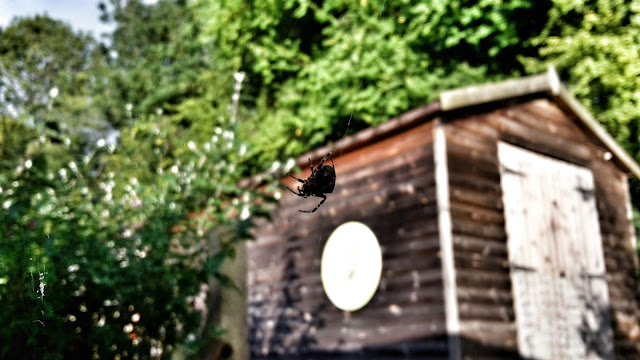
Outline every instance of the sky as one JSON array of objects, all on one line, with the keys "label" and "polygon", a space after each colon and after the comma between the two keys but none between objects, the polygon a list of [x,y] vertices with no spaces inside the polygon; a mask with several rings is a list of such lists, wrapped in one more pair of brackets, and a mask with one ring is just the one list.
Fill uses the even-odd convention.
[{"label": "sky", "polygon": [[[76,30],[80,30],[93,33],[96,38],[99,38],[101,33],[108,32],[112,30],[114,26],[101,23],[99,19],[98,0],[0,0],[0,27],[6,27],[14,16],[32,16],[38,14],[46,14],[53,18],[62,20],[70,25]],[[155,0],[145,0],[144,3],[155,3]]]}]

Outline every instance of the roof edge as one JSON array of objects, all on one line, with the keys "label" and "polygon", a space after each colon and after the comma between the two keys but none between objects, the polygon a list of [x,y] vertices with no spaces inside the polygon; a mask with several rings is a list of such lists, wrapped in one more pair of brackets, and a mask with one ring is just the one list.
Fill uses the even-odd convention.
[{"label": "roof edge", "polygon": [[548,92],[556,96],[562,86],[554,66],[550,66],[547,72],[541,74],[528,76],[496,82],[450,90],[441,92],[439,97],[441,110],[448,111],[466,107],[538,93]]},{"label": "roof edge", "polygon": [[589,112],[567,89],[561,82],[554,66],[550,65],[545,73],[514,79],[445,91],[440,94],[440,108],[444,112],[476,105],[539,93],[547,93],[556,98],[572,112],[608,149],[633,176],[640,179],[640,166],[615,140]]},{"label": "roof edge", "polygon": [[635,177],[640,179],[640,166],[617,142],[577,99],[571,95],[565,87],[561,86],[557,95],[556,95],[582,122],[611,152]]}]

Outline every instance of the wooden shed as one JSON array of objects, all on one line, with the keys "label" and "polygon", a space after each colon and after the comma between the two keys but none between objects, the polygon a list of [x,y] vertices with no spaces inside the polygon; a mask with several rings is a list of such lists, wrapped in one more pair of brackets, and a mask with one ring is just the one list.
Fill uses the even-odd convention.
[{"label": "wooden shed", "polygon": [[[272,222],[259,222],[256,241],[247,244],[248,273],[247,296],[250,353],[252,359],[469,359],[502,358],[552,359],[640,359],[640,341],[637,263],[628,184],[629,176],[640,177],[640,167],[566,90],[552,67],[548,73],[441,93],[439,100],[407,112],[376,127],[361,131],[336,143],[333,157],[337,176],[335,190],[315,214],[298,212],[314,208],[320,199],[303,199],[285,190]],[[365,307],[349,313],[335,307],[325,293],[319,272],[324,244],[338,225],[355,220],[371,228],[382,250],[382,270],[377,290]],[[310,175],[308,157],[315,164],[333,148],[328,146],[299,158],[303,179]],[[289,177],[282,182],[295,189],[298,183]]]}]

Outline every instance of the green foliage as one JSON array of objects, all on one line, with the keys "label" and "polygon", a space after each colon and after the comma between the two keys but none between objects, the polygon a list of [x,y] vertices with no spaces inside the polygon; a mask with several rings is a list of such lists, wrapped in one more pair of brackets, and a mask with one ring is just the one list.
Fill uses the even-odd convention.
[{"label": "green foliage", "polygon": [[288,0],[271,2],[257,1],[195,2],[193,7],[202,32],[200,41],[216,48],[214,61],[225,61],[230,68],[247,72],[249,79],[250,96],[244,103],[256,112],[243,121],[242,136],[250,142],[252,160],[263,168],[276,159],[296,155],[331,141],[339,140],[345,133],[380,123],[397,114],[435,99],[439,91],[507,76],[521,69],[514,54],[520,53],[522,42],[541,30],[544,23],[536,20],[547,8],[526,0],[465,2],[452,0],[427,3],[420,1],[326,1],[320,2]]},{"label": "green foliage", "polygon": [[[146,96],[122,99],[106,94],[106,99],[97,99],[77,113],[71,98],[78,94],[94,99],[105,82],[114,94],[130,93],[133,89],[117,82],[118,74],[134,75],[140,68],[129,69],[116,64],[110,69],[98,57],[105,52],[92,53],[96,60],[59,73],[62,63],[41,74],[39,64],[59,57],[55,49],[43,50],[41,60],[15,71],[31,50],[21,42],[23,38],[37,44],[39,38],[32,36],[46,27],[54,40],[59,35],[74,36],[65,25],[44,17],[16,21],[2,33],[21,35],[2,38],[2,49],[13,49],[0,53],[0,62],[17,81],[1,87],[5,95],[2,101],[12,105],[14,110],[0,115],[0,300],[5,311],[0,312],[0,359],[126,358],[130,357],[149,358],[162,352],[165,357],[177,346],[184,345],[195,351],[206,328],[201,327],[202,313],[195,300],[212,274],[223,284],[233,286],[219,270],[223,261],[233,258],[234,248],[238,241],[248,238],[253,215],[265,213],[264,207],[274,199],[263,191],[237,187],[245,171],[241,164],[246,156],[246,146],[239,139],[227,113],[218,112],[217,125],[197,137],[176,115],[141,111],[136,114],[129,102],[162,97],[163,88],[148,89]],[[45,79],[37,90],[43,99],[41,107],[11,96],[13,90],[27,87],[26,79]],[[218,225],[233,229],[235,234],[214,253],[206,245],[208,233]],[[103,115],[119,127],[119,143],[100,139]],[[58,117],[69,123],[69,129],[37,125],[39,121]],[[159,102],[161,106],[181,108],[186,99],[172,95]],[[110,106],[125,110],[126,121],[118,123],[108,110]],[[189,78],[189,74],[172,77],[161,72],[156,79],[164,81]],[[92,40],[80,37],[74,49],[91,47]],[[124,63],[130,54],[124,52],[117,58]],[[53,86],[59,90],[56,97],[48,92]],[[224,83],[231,84],[234,78],[228,73]],[[65,86],[66,79],[76,79],[72,86]],[[82,123],[87,131],[77,131]]]},{"label": "green foliage", "polygon": [[[194,307],[193,300],[211,273],[225,283],[226,277],[218,272],[220,264],[231,255],[232,244],[222,248],[218,255],[207,252],[206,235],[214,225],[226,224],[237,227],[238,239],[247,236],[246,223],[250,214],[259,208],[254,201],[263,195],[255,191],[239,189],[235,184],[241,179],[240,170],[234,165],[241,156],[242,146],[234,138],[232,129],[219,130],[220,136],[203,143],[185,142],[175,137],[168,118],[152,117],[123,130],[121,145],[111,153],[108,149],[100,148],[80,162],[74,162],[64,145],[39,140],[34,131],[22,133],[27,145],[19,156],[2,161],[0,203],[3,207],[0,218],[3,240],[0,244],[0,300],[11,312],[3,311],[0,316],[4,326],[0,332],[2,358],[90,358],[95,354],[110,357],[138,354],[144,358],[159,348],[166,353],[176,344],[192,342],[198,337],[201,315]],[[2,129],[15,128],[15,120],[4,118]],[[19,350],[11,344],[22,343],[32,345]],[[13,134],[2,131],[3,140]]]},{"label": "green foliage", "polygon": [[151,7],[139,0],[125,1],[111,0],[109,6],[103,3],[104,18],[115,23],[117,27],[112,35],[110,50],[110,63],[113,70],[107,77],[111,85],[105,95],[109,102],[107,117],[114,126],[121,126],[140,116],[162,114],[170,116],[174,122],[182,126],[192,140],[204,141],[212,135],[211,129],[226,116],[233,86],[232,71],[220,71],[219,66],[207,60],[212,49],[198,42],[199,28],[194,24],[192,12],[186,7],[186,1],[161,0]]},{"label": "green foliage", "polygon": [[98,128],[103,125],[95,104],[95,94],[101,92],[101,85],[95,75],[102,62],[100,57],[98,44],[88,35],[74,33],[70,27],[60,21],[43,16],[31,18],[18,19],[5,29],[0,29],[0,101],[11,106],[0,106],[0,116],[21,116],[23,120],[41,129],[53,130],[59,134],[66,134],[79,131],[84,128]]}]

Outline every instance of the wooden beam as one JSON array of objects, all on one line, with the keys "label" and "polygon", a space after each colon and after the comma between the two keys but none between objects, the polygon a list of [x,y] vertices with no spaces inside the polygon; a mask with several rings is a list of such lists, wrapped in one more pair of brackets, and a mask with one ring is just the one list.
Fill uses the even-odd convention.
[{"label": "wooden beam", "polygon": [[441,254],[441,262],[443,277],[443,287],[445,304],[446,330],[448,337],[449,360],[461,360],[460,335],[460,321],[458,311],[458,305],[456,289],[456,278],[453,249],[453,242],[452,223],[450,211],[448,170],[447,159],[447,151],[445,131],[442,124],[439,120],[435,125],[434,130],[434,155],[436,182],[436,193],[438,212],[438,223]]},{"label": "wooden beam", "polygon": [[551,92],[556,92],[560,85],[559,79],[554,69],[551,66],[546,73],[477,86],[473,86],[442,92],[440,95],[440,106],[442,111],[447,111],[475,105],[482,104],[536,93]]}]

